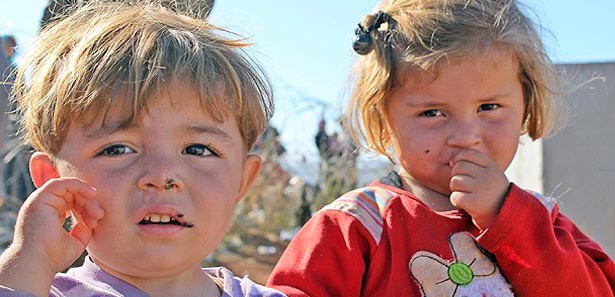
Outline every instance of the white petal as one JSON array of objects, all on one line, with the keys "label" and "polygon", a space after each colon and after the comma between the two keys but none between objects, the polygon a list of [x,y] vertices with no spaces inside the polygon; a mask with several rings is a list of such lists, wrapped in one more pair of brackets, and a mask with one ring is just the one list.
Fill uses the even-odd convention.
[{"label": "white petal", "polygon": [[420,251],[413,256],[409,264],[409,269],[418,282],[425,296],[452,296],[457,286],[449,279],[448,272],[448,268],[449,262],[444,260],[433,254],[428,252]]}]

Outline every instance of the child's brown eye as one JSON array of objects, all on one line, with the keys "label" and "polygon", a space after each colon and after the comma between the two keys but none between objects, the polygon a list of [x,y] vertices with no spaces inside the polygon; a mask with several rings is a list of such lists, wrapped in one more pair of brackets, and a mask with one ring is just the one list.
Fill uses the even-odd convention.
[{"label": "child's brown eye", "polygon": [[438,110],[434,109],[430,110],[427,110],[420,113],[419,116],[424,117],[434,117],[442,115],[442,112]]},{"label": "child's brown eye", "polygon": [[195,144],[189,146],[182,150],[182,154],[194,155],[199,156],[208,156],[212,155],[214,156],[218,156],[218,154],[213,150],[209,147],[204,145],[199,144]]},{"label": "child's brown eye", "polygon": [[478,111],[481,111],[494,110],[500,107],[500,105],[498,104],[483,104],[479,107]]},{"label": "child's brown eye", "polygon": [[134,150],[133,150],[127,146],[123,145],[112,145],[103,149],[99,154],[99,155],[110,156],[117,156],[130,153],[134,153]]}]

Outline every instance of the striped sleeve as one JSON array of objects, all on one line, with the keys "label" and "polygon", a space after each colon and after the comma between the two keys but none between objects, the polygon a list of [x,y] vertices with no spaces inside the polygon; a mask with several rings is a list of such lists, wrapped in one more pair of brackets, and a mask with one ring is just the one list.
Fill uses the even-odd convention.
[{"label": "striped sleeve", "polygon": [[380,242],[383,226],[383,211],[390,200],[395,197],[395,193],[376,187],[364,187],[347,193],[340,197],[330,204],[324,207],[321,211],[333,210],[342,212],[352,216],[360,222],[369,232],[377,244]]}]

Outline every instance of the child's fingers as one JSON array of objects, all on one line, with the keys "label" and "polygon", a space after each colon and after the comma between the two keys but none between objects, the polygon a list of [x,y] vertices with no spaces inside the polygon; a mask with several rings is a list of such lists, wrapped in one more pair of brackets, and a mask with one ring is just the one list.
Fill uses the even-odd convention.
[{"label": "child's fingers", "polygon": [[460,151],[454,155],[450,162],[452,168],[458,163],[462,161],[469,162],[481,167],[486,168],[492,163],[491,159],[484,153],[475,149],[465,149]]},{"label": "child's fingers", "polygon": [[90,219],[97,221],[99,220],[104,216],[104,212],[100,205],[98,201],[94,199],[91,199],[86,202],[84,206],[85,212]]},{"label": "child's fingers", "polygon": [[456,175],[452,177],[449,183],[449,187],[451,191],[452,192],[457,192],[472,193],[476,187],[478,182],[476,178],[470,176],[462,175]]},{"label": "child's fingers", "polygon": [[96,227],[98,219],[102,218],[102,210],[95,197],[96,191],[86,183],[76,178],[57,178],[49,181],[39,188],[30,196],[26,202],[26,206],[22,210],[25,217],[31,217],[35,220],[29,219],[34,224],[47,224],[45,218],[49,219],[50,216],[57,217],[59,224],[63,224],[68,214],[72,212],[78,219],[91,228]]},{"label": "child's fingers", "polygon": [[84,249],[86,247],[92,235],[92,229],[87,226],[82,222],[78,222],[72,229],[69,233],[70,235],[76,239],[82,244]]},{"label": "child's fingers", "polygon": [[59,178],[54,181],[51,189],[51,193],[57,196],[62,196],[70,194],[76,199],[77,203],[82,204],[84,200],[91,199],[95,198],[96,190],[83,181],[75,178]]},{"label": "child's fingers", "polygon": [[[74,205],[74,201],[72,195],[59,196],[53,195],[41,195],[42,197],[37,200],[41,201],[42,205],[46,205],[50,207],[55,210],[59,219],[61,220],[65,219],[66,215]],[[34,205],[34,202],[30,203]]]},{"label": "child's fingers", "polygon": [[81,180],[74,178],[58,178],[50,181],[42,186],[39,190],[40,196],[46,197],[38,199],[45,199],[45,203],[55,208],[58,213],[62,214],[78,206],[82,206],[91,200],[95,200],[95,196],[96,190]]},{"label": "child's fingers", "polygon": [[467,209],[468,205],[468,198],[469,194],[464,192],[456,191],[454,193],[453,191],[449,197],[450,202],[453,206],[458,209]]},{"label": "child's fingers", "polygon": [[104,213],[98,202],[94,198],[86,201],[82,204],[76,204],[73,210],[73,214],[77,219],[79,221],[83,223],[90,228],[94,228],[98,226],[98,221],[103,217]]},{"label": "child's fingers", "polygon": [[90,186],[86,183],[76,178],[57,178],[51,180],[40,187],[48,192],[57,196],[62,196],[69,192],[75,194],[79,194],[88,197],[92,196],[96,193],[95,189]]},{"label": "child's fingers", "polygon": [[452,205],[459,209],[463,209],[469,212],[472,212],[470,210],[474,209],[482,203],[480,199],[479,200],[480,195],[478,189],[480,185],[478,179],[465,176],[456,176],[451,179],[450,183],[451,195],[448,197]]},{"label": "child's fingers", "polygon": [[451,169],[451,175],[452,177],[459,176],[466,176],[470,177],[475,178],[479,175],[477,171],[484,168],[480,166],[470,162],[463,160],[462,161],[458,161]]}]

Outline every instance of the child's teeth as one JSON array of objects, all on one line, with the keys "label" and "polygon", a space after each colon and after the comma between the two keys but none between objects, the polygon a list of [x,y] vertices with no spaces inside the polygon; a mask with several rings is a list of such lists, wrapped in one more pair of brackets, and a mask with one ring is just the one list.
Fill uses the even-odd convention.
[{"label": "child's teeth", "polygon": [[166,215],[162,215],[160,221],[160,222],[165,223],[171,222],[170,221],[170,216]]},{"label": "child's teeth", "polygon": [[159,223],[161,220],[161,216],[157,214],[152,214],[150,217],[150,221],[153,223]]}]

